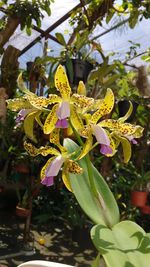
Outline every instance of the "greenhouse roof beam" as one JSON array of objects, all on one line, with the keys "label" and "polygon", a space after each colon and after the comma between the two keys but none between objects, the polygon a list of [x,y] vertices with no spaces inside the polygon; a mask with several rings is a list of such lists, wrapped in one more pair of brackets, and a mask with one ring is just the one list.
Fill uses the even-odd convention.
[{"label": "greenhouse roof beam", "polygon": [[66,14],[53,24],[46,30],[42,33],[36,38],[28,45],[21,51],[19,56],[23,55],[26,51],[27,51],[38,42],[44,37],[49,38],[48,34],[56,28],[62,23],[70,17],[70,14],[78,8],[81,7],[81,3],[77,4],[79,5],[76,5],[73,9],[66,13]]}]

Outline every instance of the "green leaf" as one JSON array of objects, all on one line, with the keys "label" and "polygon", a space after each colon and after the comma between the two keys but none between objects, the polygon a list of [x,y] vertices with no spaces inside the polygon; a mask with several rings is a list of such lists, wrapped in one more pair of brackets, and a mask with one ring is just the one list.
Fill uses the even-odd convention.
[{"label": "green leaf", "polygon": [[63,35],[60,33],[56,33],[55,35],[60,44],[63,44],[61,45],[66,46],[67,45]]},{"label": "green leaf", "polygon": [[34,111],[27,115],[24,121],[24,129],[26,136],[34,142],[37,143],[37,141],[34,135],[34,120],[37,114],[37,111]]},{"label": "green leaf", "polygon": [[[91,220],[97,224],[106,224],[110,226],[111,226],[119,222],[119,212],[118,207],[113,195],[104,179],[103,178],[96,169],[92,164],[92,166],[93,176],[97,191],[99,195],[99,199],[95,197],[94,193],[92,192],[91,187],[89,181],[87,167],[86,159],[84,158],[79,161],[78,162],[81,167],[82,167],[83,171],[83,173],[79,175],[71,174],[70,172],[70,181],[73,192],[77,200],[81,207],[84,211],[91,219]],[[68,149],[69,153],[71,153],[79,149],[79,147],[76,143],[71,140],[67,138],[67,139],[64,140],[64,144],[67,149]]]},{"label": "green leaf", "polygon": [[103,225],[97,225],[92,228],[91,233],[91,237],[94,244],[103,257],[106,263],[107,267],[117,267],[119,262],[119,267],[149,267],[150,263],[150,235],[145,233],[143,229],[135,223],[130,221],[122,221],[114,226],[112,229],[110,229]]}]

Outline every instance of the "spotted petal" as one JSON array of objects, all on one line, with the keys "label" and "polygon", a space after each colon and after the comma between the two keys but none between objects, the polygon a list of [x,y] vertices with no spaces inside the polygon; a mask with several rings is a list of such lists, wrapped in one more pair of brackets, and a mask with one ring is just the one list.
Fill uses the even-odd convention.
[{"label": "spotted petal", "polygon": [[54,105],[52,109],[48,115],[45,121],[43,128],[44,134],[50,134],[53,130],[55,127],[56,123],[58,119],[56,112],[58,108],[58,104],[57,104],[55,105]]},{"label": "spotted petal", "polygon": [[24,122],[24,130],[27,137],[36,143],[37,142],[36,138],[34,134],[34,122],[37,112],[38,111],[34,111],[30,113],[25,117]]},{"label": "spotted petal", "polygon": [[64,184],[69,191],[72,192],[71,183],[70,184],[69,174],[67,170],[68,169],[63,168],[62,175],[62,179]]},{"label": "spotted petal", "polygon": [[51,132],[50,137],[50,142],[54,144],[59,148],[62,153],[66,153],[67,151],[67,149],[60,144],[60,129],[56,128]]},{"label": "spotted petal", "polygon": [[106,127],[114,131],[116,131],[122,135],[132,135],[134,134],[136,130],[135,126],[128,123],[123,123],[116,120],[108,119],[109,120],[104,120],[99,123],[98,125],[103,126],[101,127]]},{"label": "spotted petal", "polygon": [[47,168],[50,164],[56,157],[51,157],[46,163],[41,170],[40,176],[42,181],[46,176],[46,170]]},{"label": "spotted petal", "polygon": [[72,160],[70,160],[67,162],[68,166],[68,171],[75,174],[80,174],[84,171],[83,170],[79,165],[78,163]]},{"label": "spotted petal", "polygon": [[27,96],[28,99],[31,105],[36,108],[42,110],[40,109],[46,108],[49,104],[48,98],[43,97],[39,97],[35,96],[36,97],[31,96]]},{"label": "spotted petal", "polygon": [[22,109],[31,109],[32,107],[32,106],[26,98],[16,98],[12,99],[6,100],[7,104],[7,108],[13,111],[18,111]]},{"label": "spotted petal", "polygon": [[70,98],[71,89],[69,83],[65,70],[62,65],[59,65],[56,71],[55,76],[55,86],[59,91],[61,95],[64,100],[69,100]]},{"label": "spotted petal", "polygon": [[94,99],[92,98],[87,97],[83,95],[75,94],[74,93],[71,97],[71,103],[77,104],[75,105],[81,108],[81,109],[86,108],[92,105],[93,105],[94,101]]},{"label": "spotted petal", "polygon": [[82,120],[77,111],[75,106],[73,105],[71,105],[71,112],[70,119],[72,124],[77,131],[82,128],[83,128],[83,124]]},{"label": "spotted petal", "polygon": [[91,133],[86,140],[86,141],[83,146],[83,148],[78,158],[79,159],[83,158],[86,154],[87,156],[87,153],[91,150],[93,142],[93,138]]},{"label": "spotted petal", "polygon": [[106,115],[110,113],[112,110],[114,106],[114,95],[111,89],[107,89],[107,92],[105,97],[101,104],[99,109],[92,115],[91,120],[92,123],[96,124],[101,117]]},{"label": "spotted petal", "polygon": [[60,152],[54,148],[47,146],[43,147],[45,146],[39,147],[41,148],[36,148],[35,146],[30,143],[24,142],[24,146],[27,151],[30,155],[34,157],[35,156],[36,156],[40,154],[43,156],[46,156],[50,154],[52,155],[59,156],[60,154]]}]

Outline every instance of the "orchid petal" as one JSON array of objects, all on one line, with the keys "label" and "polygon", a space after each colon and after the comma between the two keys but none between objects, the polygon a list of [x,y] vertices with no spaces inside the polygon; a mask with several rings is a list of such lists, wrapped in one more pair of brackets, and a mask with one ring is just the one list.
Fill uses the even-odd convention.
[{"label": "orchid petal", "polygon": [[69,175],[67,171],[63,170],[62,173],[62,179],[64,184],[69,191],[72,192],[71,183],[70,182]]},{"label": "orchid petal", "polygon": [[69,83],[67,76],[65,72],[65,70],[62,65],[59,65],[56,71],[55,76],[55,86],[59,91],[61,95],[64,100],[69,100],[70,98],[71,89]]},{"label": "orchid petal", "polygon": [[109,119],[101,121],[98,125],[104,127],[106,127],[114,131],[116,131],[122,135],[126,136],[127,135],[134,135],[134,134],[136,131],[136,127],[134,125],[127,123],[122,123],[116,120]]},{"label": "orchid petal", "polygon": [[91,123],[92,123],[96,124],[101,117],[110,113],[112,110],[114,106],[114,95],[111,89],[107,89],[107,91],[106,95],[99,108],[92,116],[91,119]]},{"label": "orchid petal", "polygon": [[51,132],[50,137],[50,142],[54,144],[59,148],[62,153],[66,153],[67,151],[67,149],[60,144],[60,129],[58,128],[56,128]]},{"label": "orchid petal", "polygon": [[70,117],[70,106],[69,102],[65,101],[63,101],[59,106],[56,113],[57,113],[57,115],[59,119],[60,120]]},{"label": "orchid petal", "polygon": [[80,81],[78,87],[77,88],[77,92],[79,95],[83,95],[86,96],[86,88],[84,83],[82,82],[84,81]]},{"label": "orchid petal", "polygon": [[72,160],[70,160],[67,162],[68,166],[68,171],[75,174],[79,174],[83,173],[83,169],[80,167],[78,163]]},{"label": "orchid petal", "polygon": [[17,116],[15,120],[16,123],[19,123],[24,120],[27,114],[33,111],[32,109],[21,109],[17,115]]},{"label": "orchid petal", "polygon": [[83,137],[88,138],[88,137],[91,133],[91,127],[89,124],[88,126],[84,126],[84,127],[79,129],[79,134]]},{"label": "orchid petal", "polygon": [[132,150],[131,149],[131,145],[129,141],[127,141],[129,140],[123,137],[118,136],[118,138],[120,141],[122,145],[123,151],[124,163],[128,163],[129,159],[130,161]]},{"label": "orchid petal", "polygon": [[138,125],[137,124],[134,128],[135,130],[134,134],[134,138],[140,138],[143,134],[143,132],[144,128]]},{"label": "orchid petal", "polygon": [[41,171],[40,176],[41,180],[45,179],[46,177],[46,171],[51,162],[57,157],[51,157],[42,168]]},{"label": "orchid petal", "polygon": [[56,112],[58,108],[58,104],[54,105],[52,109],[48,115],[46,119],[44,124],[43,129],[44,134],[50,134],[53,130],[55,127],[56,123],[58,119]]},{"label": "orchid petal", "polygon": [[83,148],[78,158],[78,159],[82,159],[91,149],[92,148],[93,140],[92,134],[90,134],[87,139],[83,146]]},{"label": "orchid petal", "polygon": [[53,185],[54,183],[54,177],[52,176],[48,177],[45,177],[41,182],[41,184],[48,186],[48,187]]},{"label": "orchid petal", "polygon": [[18,111],[24,109],[32,109],[32,106],[27,99],[23,98],[16,98],[12,99],[6,100],[7,104],[7,108],[13,111]]},{"label": "orchid petal", "polygon": [[24,130],[27,137],[36,143],[37,141],[35,136],[34,135],[34,123],[35,117],[37,113],[37,111],[37,110],[30,113],[25,117],[24,122]]},{"label": "orchid petal", "polygon": [[39,155],[40,153],[42,156],[46,156],[50,154],[52,155],[59,156],[60,154],[60,152],[54,148],[47,146],[43,146],[39,148],[37,148],[33,145],[30,143],[24,142],[24,147],[29,154],[34,157],[35,156]]},{"label": "orchid petal", "polygon": [[75,94],[74,93],[71,97],[71,103],[76,104],[76,106],[80,107],[81,109],[86,108],[89,106],[93,105],[94,101],[94,99],[92,98],[87,97],[83,95]]},{"label": "orchid petal", "polygon": [[64,162],[64,158],[60,155],[58,156],[52,161],[51,162],[46,169],[45,173],[47,177],[48,175],[48,177],[51,176],[57,176],[60,170],[62,165]]},{"label": "orchid petal", "polygon": [[77,112],[76,107],[73,105],[71,105],[71,112],[70,119],[73,126],[77,131],[82,128],[83,128],[83,122],[81,118]]},{"label": "orchid petal", "polygon": [[40,110],[47,107],[49,104],[48,98],[43,97],[39,97],[35,95],[34,98],[32,95],[30,96],[31,95],[27,96],[28,100],[32,106],[36,108],[36,109],[40,109]]},{"label": "orchid petal", "polygon": [[133,105],[131,101],[129,101],[130,107],[129,105],[129,109],[125,115],[125,116],[119,118],[118,120],[119,122],[123,122],[127,120],[130,116],[132,113],[133,109]]},{"label": "orchid petal", "polygon": [[93,133],[95,136],[98,143],[101,144],[108,146],[110,145],[110,141],[107,133],[103,128],[98,125],[93,125],[95,126],[92,126]]},{"label": "orchid petal", "polygon": [[113,151],[111,147],[106,145],[102,144],[100,150],[101,153],[105,155],[110,154],[112,154]]},{"label": "orchid petal", "polygon": [[21,91],[27,95],[29,95],[33,97],[36,96],[36,95],[27,89],[24,82],[22,77],[22,73],[20,73],[17,80],[18,86],[19,87]]},{"label": "orchid petal", "polygon": [[58,121],[57,121],[55,126],[57,127],[55,128],[65,128],[63,129],[68,128],[68,121],[65,119],[60,119],[62,120],[58,119]]}]

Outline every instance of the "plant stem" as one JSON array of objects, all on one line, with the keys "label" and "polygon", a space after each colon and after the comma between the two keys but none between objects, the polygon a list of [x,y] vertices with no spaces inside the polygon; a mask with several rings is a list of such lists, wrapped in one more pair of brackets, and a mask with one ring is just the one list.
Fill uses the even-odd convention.
[{"label": "plant stem", "polygon": [[[95,184],[93,177],[93,174],[92,167],[89,155],[89,152],[85,157],[87,165],[88,174],[90,186],[93,193],[96,198],[98,198],[98,194]],[[72,124],[70,120],[69,121],[69,122],[74,134],[76,137],[80,145],[83,146],[84,143],[83,142],[80,136]]]}]

